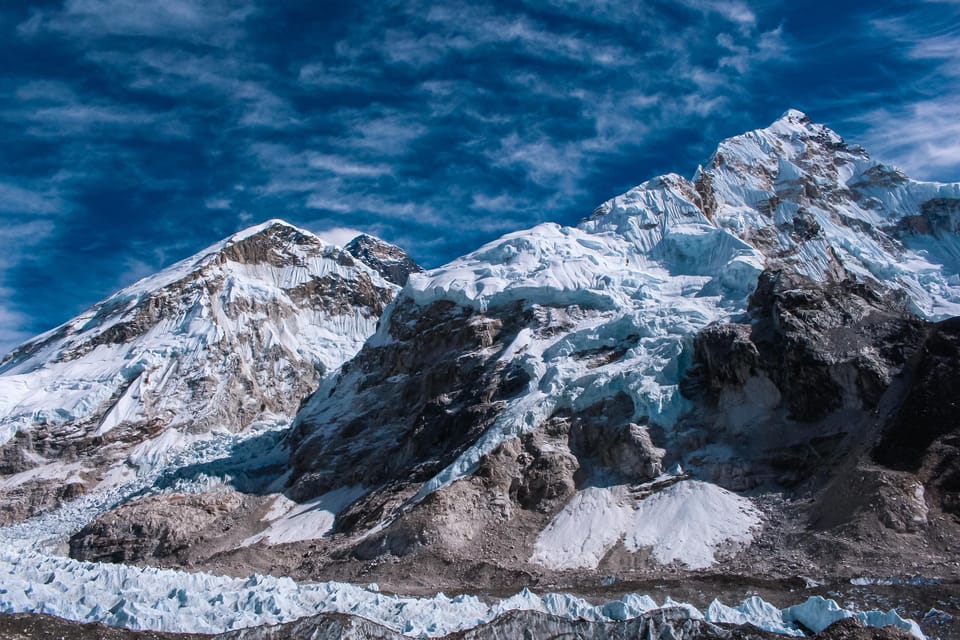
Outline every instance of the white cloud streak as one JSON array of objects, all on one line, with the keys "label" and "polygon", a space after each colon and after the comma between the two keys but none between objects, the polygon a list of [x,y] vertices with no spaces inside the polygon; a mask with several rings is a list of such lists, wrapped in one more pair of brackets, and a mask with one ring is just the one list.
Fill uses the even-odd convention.
[{"label": "white cloud streak", "polygon": [[871,109],[856,120],[864,126],[863,143],[877,158],[896,165],[915,178],[951,181],[960,179],[960,123],[957,106],[960,95],[960,31],[953,26],[960,17],[956,9],[944,8],[947,14],[939,17],[951,28],[944,30],[924,19],[909,17],[874,19],[868,26],[869,33],[886,41],[908,61],[918,61],[928,65],[928,70],[910,84],[900,88],[914,99],[892,105]]}]

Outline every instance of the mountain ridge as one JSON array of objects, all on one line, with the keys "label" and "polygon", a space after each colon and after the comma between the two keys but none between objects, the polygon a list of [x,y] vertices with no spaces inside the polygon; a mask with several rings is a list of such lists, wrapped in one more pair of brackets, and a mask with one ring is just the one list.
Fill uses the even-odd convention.
[{"label": "mountain ridge", "polygon": [[[726,567],[780,511],[766,512],[759,530],[749,500],[730,491],[816,491],[822,479],[855,462],[851,456],[886,427],[872,416],[932,322],[955,315],[960,301],[957,242],[950,211],[960,199],[960,184],[913,182],[799,112],[790,110],[770,126],[726,140],[692,181],[672,173],[652,179],[606,202],[575,228],[546,223],[507,235],[441,267],[412,276],[365,347],[306,403],[293,426],[290,495],[304,501],[348,485],[366,487],[367,494],[341,511],[329,545],[360,560],[388,557],[478,558],[500,567],[504,557],[536,574],[555,557],[565,558],[557,567],[616,572],[627,566],[656,573],[674,565]],[[949,514],[910,497],[917,482],[882,469],[868,474],[883,498],[891,536],[934,518],[949,531]],[[683,518],[639,538],[633,517],[648,506],[629,495],[656,479],[652,470],[680,464],[695,476],[650,497],[666,512],[701,489],[705,498]],[[691,382],[692,365],[704,366],[694,351],[696,338],[711,327],[728,327],[749,358],[732,362],[746,373],[731,382],[716,366],[697,385],[718,390],[712,400]],[[728,504],[727,513],[738,513],[717,540],[694,532],[720,522],[710,504]],[[689,552],[679,551],[671,527],[685,530]],[[631,462],[604,453],[621,446]],[[764,302],[757,284],[771,283]],[[648,548],[658,560],[640,560]],[[606,533],[588,525],[603,521]]]}]

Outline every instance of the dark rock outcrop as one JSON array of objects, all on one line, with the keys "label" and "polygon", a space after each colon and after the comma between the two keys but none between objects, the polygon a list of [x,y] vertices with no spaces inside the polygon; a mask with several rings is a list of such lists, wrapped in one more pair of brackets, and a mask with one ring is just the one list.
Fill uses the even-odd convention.
[{"label": "dark rock outcrop", "polygon": [[696,336],[692,364],[681,383],[681,391],[695,404],[687,423],[707,426],[708,438],[736,448],[741,458],[738,472],[716,467],[710,470],[716,481],[737,488],[747,488],[773,477],[777,483],[792,486],[816,473],[827,461],[835,461],[876,431],[875,413],[892,382],[923,342],[929,324],[908,311],[899,298],[875,285],[846,279],[819,284],[787,271],[765,271],[760,277],[749,307],[749,323],[713,325]]},{"label": "dark rock outcrop", "polygon": [[960,318],[954,318],[933,326],[917,355],[909,373],[910,383],[904,399],[885,427],[882,437],[874,452],[875,459],[888,467],[915,472],[919,470],[930,447],[936,440],[946,437],[954,441],[960,432]]},{"label": "dark rock outcrop", "polygon": [[845,405],[870,410],[875,408],[892,377],[900,369],[922,340],[926,323],[906,310],[905,305],[891,293],[870,284],[846,280],[816,284],[792,273],[767,271],[761,275],[750,303],[751,341],[755,344],[759,359],[756,365],[768,374],[782,394],[790,419],[806,422],[816,421]]},{"label": "dark rock outcrop", "polygon": [[[374,487],[392,482],[413,483],[427,481],[468,446],[494,419],[504,396],[511,393],[512,384],[503,384],[502,367],[494,354],[506,348],[523,325],[525,314],[521,308],[494,315],[480,315],[445,301],[424,308],[408,303],[395,309],[388,329],[390,339],[383,345],[377,339],[367,343],[357,357],[342,368],[335,385],[354,387],[349,405],[323,407],[326,412],[318,416],[300,414],[290,437],[295,482],[290,493],[297,497],[311,497],[340,486],[355,484]],[[333,393],[322,387],[317,393]]]},{"label": "dark rock outcrop", "polygon": [[960,518],[960,318],[954,318],[934,325],[914,358],[906,375],[909,381],[902,401],[886,423],[880,440],[873,452],[874,460],[890,468],[917,473],[939,498],[942,508]]},{"label": "dark rock outcrop", "polygon": [[387,280],[400,286],[404,285],[411,274],[424,271],[402,248],[366,234],[361,234],[352,240],[344,247],[347,252],[376,271]]}]

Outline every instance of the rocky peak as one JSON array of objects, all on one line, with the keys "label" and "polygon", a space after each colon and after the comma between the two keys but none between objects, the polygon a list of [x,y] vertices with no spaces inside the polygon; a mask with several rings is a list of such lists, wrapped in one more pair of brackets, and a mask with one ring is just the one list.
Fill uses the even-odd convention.
[{"label": "rocky peak", "polygon": [[225,240],[219,252],[219,262],[228,260],[246,264],[269,263],[280,267],[302,252],[322,250],[326,244],[313,234],[280,220],[272,220],[265,223],[237,233]]},{"label": "rocky peak", "polygon": [[344,247],[347,252],[376,271],[387,280],[402,287],[412,273],[422,272],[423,270],[404,250],[397,246],[366,234],[360,234]]},{"label": "rocky peak", "polygon": [[[598,496],[647,495],[660,472],[678,463],[724,489],[685,483],[687,475],[671,475],[675,500],[689,492],[739,490],[767,482],[793,485],[818,474],[822,460],[838,461],[866,430],[889,385],[922,338],[925,320],[960,311],[953,239],[935,250],[898,240],[898,221],[921,211],[951,238],[957,186],[903,180],[798,111],[789,111],[771,126],[723,141],[711,162],[692,181],[674,173],[654,178],[606,202],[574,229],[548,223],[502,237],[457,260],[409,281],[362,352],[305,403],[289,439],[292,446],[290,495],[304,500],[351,486],[373,487],[343,513],[336,532],[353,536],[377,528],[358,553],[365,558],[383,548],[408,550],[429,540],[460,549],[464,538],[479,541],[491,530],[487,514],[457,515],[458,529],[443,530],[441,504],[465,500],[497,506],[504,530],[536,517],[541,550],[552,544],[545,519],[559,512],[556,528]],[[707,377],[681,380],[692,359]],[[427,537],[412,534],[411,523],[430,523]],[[717,433],[731,433],[730,442],[717,443]],[[596,566],[586,555],[574,566]],[[792,450],[776,454],[788,439]]]}]

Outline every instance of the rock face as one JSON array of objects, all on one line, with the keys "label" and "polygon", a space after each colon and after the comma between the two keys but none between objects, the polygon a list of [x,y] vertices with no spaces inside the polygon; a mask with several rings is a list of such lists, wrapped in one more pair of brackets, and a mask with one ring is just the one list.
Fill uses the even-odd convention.
[{"label": "rock face", "polygon": [[[343,484],[377,485],[426,481],[482,433],[504,399],[516,394],[519,383],[501,383],[501,368],[487,357],[489,351],[506,348],[516,336],[521,320],[509,312],[466,322],[469,311],[444,301],[423,307],[403,301],[390,317],[390,344],[374,340],[337,375],[336,385],[353,391],[343,404],[324,404],[325,413],[312,419],[310,425],[329,425],[332,432],[306,433],[303,418],[295,425],[292,437],[304,444],[298,447],[293,462],[297,469],[304,469],[294,495],[318,495]],[[324,386],[313,396],[318,399],[331,392]],[[383,412],[385,406],[397,408],[396,412]],[[364,446],[345,446],[345,442],[358,442]]]},{"label": "rock face", "polygon": [[873,458],[882,465],[897,470],[916,473],[946,512],[960,518],[960,405],[960,319],[954,318],[931,326],[924,342],[915,354],[906,373],[908,381],[902,401],[886,422],[880,441],[873,452]]},{"label": "rock face", "polygon": [[240,431],[257,421],[292,415],[305,395],[314,390],[319,380],[353,355],[374,330],[379,316],[398,288],[344,250],[326,244],[312,234],[281,222],[271,222],[238,234],[112,296],[75,319],[17,348],[0,365],[0,502],[4,506],[0,520],[18,519],[92,489],[117,462],[128,461],[119,471],[149,464],[183,439],[212,430]]},{"label": "rock face", "polygon": [[[835,461],[856,446],[863,446],[864,432],[875,433],[873,414],[891,382],[924,339],[928,323],[908,311],[901,297],[850,279],[820,283],[787,271],[766,271],[760,276],[744,322],[713,325],[696,335],[692,365],[681,381],[684,394],[697,405],[684,419],[690,439],[707,439],[736,451],[736,455],[717,461],[706,456],[698,460],[699,469],[719,483],[739,489],[754,488],[772,475],[780,485],[792,486],[816,474],[828,459]],[[741,462],[736,468],[729,465],[733,457]]]},{"label": "rock face", "polygon": [[374,237],[362,233],[345,246],[346,251],[375,270],[385,279],[401,287],[405,284],[411,274],[422,272],[422,268],[401,248]]}]

